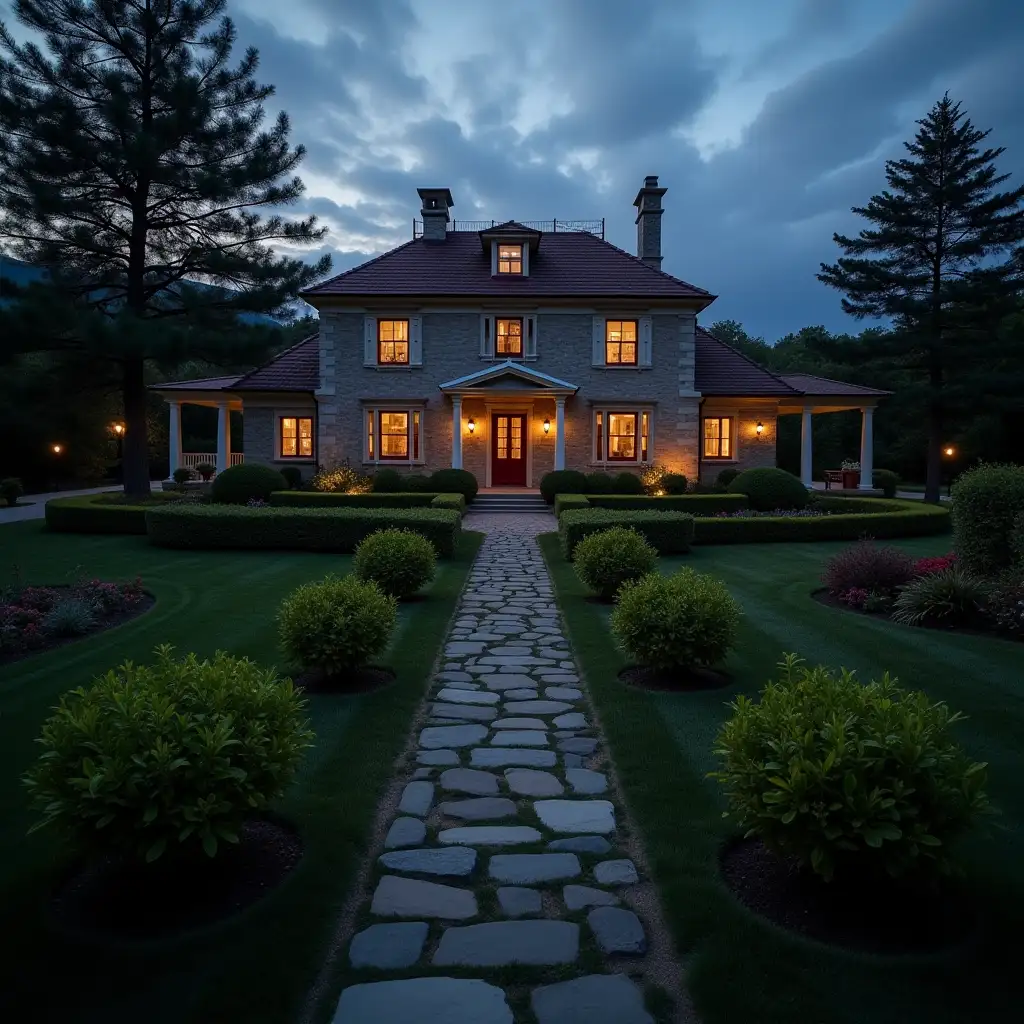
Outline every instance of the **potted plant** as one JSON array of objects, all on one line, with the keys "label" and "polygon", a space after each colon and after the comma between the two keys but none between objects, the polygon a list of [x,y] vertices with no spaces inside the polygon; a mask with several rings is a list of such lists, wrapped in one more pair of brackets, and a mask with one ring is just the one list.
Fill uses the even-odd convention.
[{"label": "potted plant", "polygon": [[841,465],[844,489],[857,489],[860,483],[860,473],[861,467],[859,461],[851,460],[844,460]]},{"label": "potted plant", "polygon": [[192,477],[192,470],[182,466],[173,471],[172,476],[177,489],[184,491],[188,482]]},{"label": "potted plant", "polygon": [[216,466],[212,463],[206,461],[195,466],[195,470],[200,476],[203,482],[209,482],[212,478],[216,471]]}]

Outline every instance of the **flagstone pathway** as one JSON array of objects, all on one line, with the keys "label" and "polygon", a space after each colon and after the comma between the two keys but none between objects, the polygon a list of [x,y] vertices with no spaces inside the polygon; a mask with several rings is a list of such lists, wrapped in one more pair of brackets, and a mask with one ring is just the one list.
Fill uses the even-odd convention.
[{"label": "flagstone pathway", "polygon": [[[650,929],[629,904],[640,875],[623,846],[621,808],[605,771],[606,755],[555,604],[548,574],[533,533],[553,527],[546,517],[520,516],[489,532],[473,568],[447,641],[409,774],[371,879],[369,910],[364,907],[347,951],[351,967],[374,969],[371,980],[348,985],[341,993],[333,1024],[511,1024],[532,1014],[538,1024],[654,1024],[641,987],[629,975],[643,976]],[[494,972],[513,964],[552,969],[550,982],[526,986]]]}]

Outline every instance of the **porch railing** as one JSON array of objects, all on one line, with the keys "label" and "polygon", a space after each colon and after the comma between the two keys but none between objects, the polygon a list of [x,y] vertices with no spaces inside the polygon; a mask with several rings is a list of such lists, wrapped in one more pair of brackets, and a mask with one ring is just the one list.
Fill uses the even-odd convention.
[{"label": "porch railing", "polygon": [[[200,453],[181,453],[181,457],[180,465],[185,468],[194,469],[200,464],[207,463],[215,465],[217,460],[216,453],[202,452]],[[242,463],[244,459],[243,453],[234,452],[230,454],[230,465],[234,466]]]}]

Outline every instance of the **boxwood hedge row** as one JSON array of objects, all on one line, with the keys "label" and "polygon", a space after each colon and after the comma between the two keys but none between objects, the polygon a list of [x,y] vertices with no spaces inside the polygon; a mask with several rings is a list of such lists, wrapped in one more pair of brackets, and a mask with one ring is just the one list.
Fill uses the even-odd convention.
[{"label": "boxwood hedge row", "polygon": [[346,493],[307,491],[280,491],[271,494],[270,503],[276,506],[326,508],[356,507],[361,508],[415,508],[426,507],[459,509],[461,513],[465,513],[466,499],[462,493],[416,492],[386,492]]},{"label": "boxwood hedge row", "polygon": [[[50,499],[45,506],[45,521],[48,529],[55,532],[91,534],[125,534],[144,535],[146,531],[146,512],[157,505],[135,505],[111,502],[110,498],[114,491],[109,493]],[[179,502],[183,495],[175,493],[154,492],[153,501]]]},{"label": "boxwood hedge row", "polygon": [[661,554],[675,554],[688,552],[694,535],[694,517],[688,513],[672,511],[633,511],[592,508],[565,509],[559,518],[559,532],[565,556],[571,560],[576,545],[587,536],[617,526],[632,528],[638,532]]}]

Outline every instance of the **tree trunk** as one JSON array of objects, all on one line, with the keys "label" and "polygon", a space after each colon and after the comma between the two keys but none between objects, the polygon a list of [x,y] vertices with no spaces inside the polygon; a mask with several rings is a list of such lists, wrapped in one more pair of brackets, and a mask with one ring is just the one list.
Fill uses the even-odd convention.
[{"label": "tree trunk", "polygon": [[924,500],[928,502],[938,504],[940,500],[942,481],[943,435],[943,418],[941,409],[933,404],[929,411],[927,460]]},{"label": "tree trunk", "polygon": [[123,481],[125,494],[136,497],[147,497],[150,493],[146,403],[146,391],[144,375],[144,360],[140,357],[129,356],[123,360],[122,392],[126,427],[123,439]]}]

